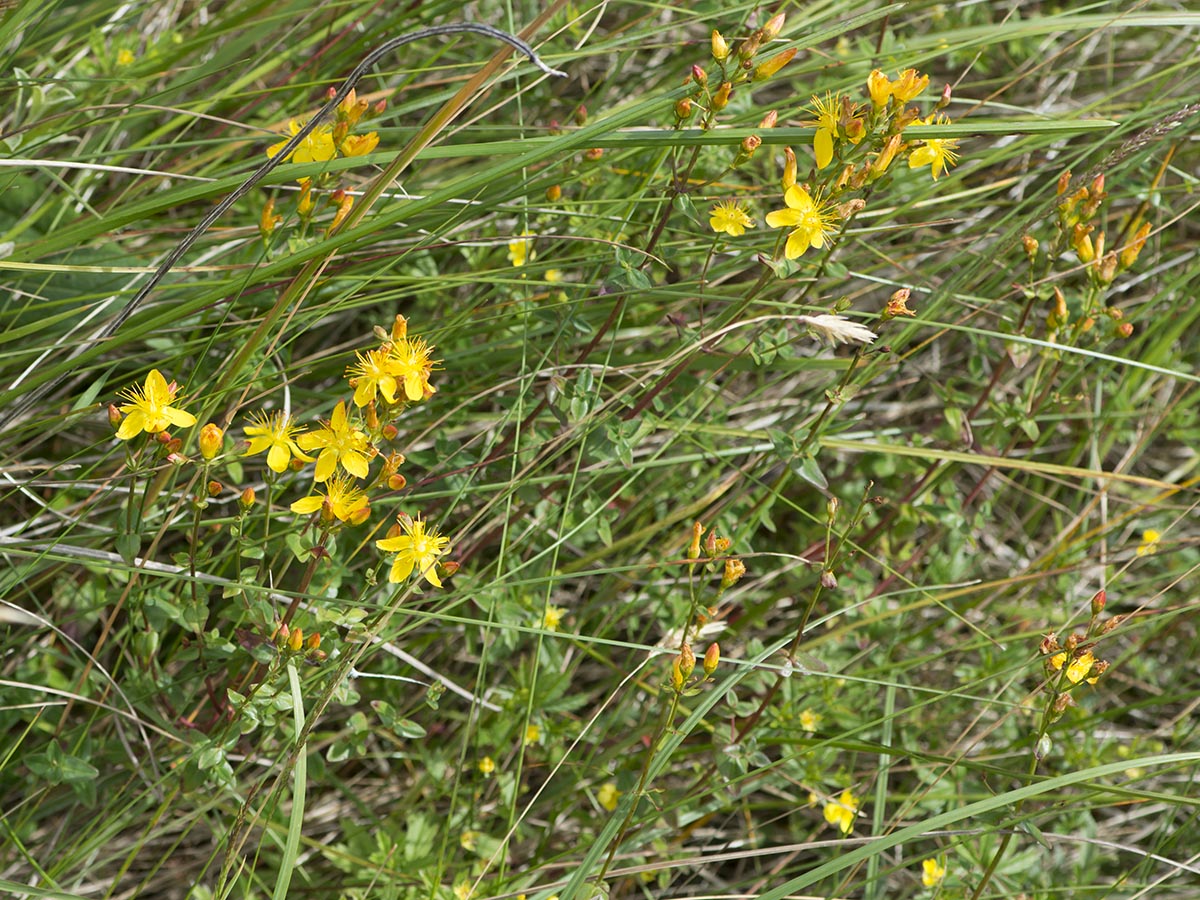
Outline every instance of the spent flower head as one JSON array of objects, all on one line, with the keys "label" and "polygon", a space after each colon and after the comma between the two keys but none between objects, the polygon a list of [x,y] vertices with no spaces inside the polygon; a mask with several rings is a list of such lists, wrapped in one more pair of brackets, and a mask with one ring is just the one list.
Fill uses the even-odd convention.
[{"label": "spent flower head", "polygon": [[252,456],[267,450],[267,464],[270,469],[280,474],[287,470],[293,457],[304,462],[312,462],[314,458],[305,454],[296,443],[296,436],[306,430],[301,426],[297,426],[290,415],[282,411],[277,411],[272,413],[260,412],[252,413],[250,417],[253,424],[245,426],[243,430],[245,437],[249,439],[249,446],[243,456]]},{"label": "spent flower head", "polygon": [[125,415],[115,435],[122,440],[128,440],[143,432],[154,434],[161,432],[170,426],[189,427],[197,423],[195,416],[178,407],[172,405],[179,388],[174,382],[168,383],[159,370],[152,368],[142,386],[133,386],[122,391],[121,396],[127,401],[118,408]]},{"label": "spent flower head", "polygon": [[797,317],[798,321],[808,326],[809,332],[831,347],[835,347],[842,343],[849,344],[853,343],[868,344],[875,340],[877,335],[865,326],[839,315],[828,314],[812,316],[804,315]]}]

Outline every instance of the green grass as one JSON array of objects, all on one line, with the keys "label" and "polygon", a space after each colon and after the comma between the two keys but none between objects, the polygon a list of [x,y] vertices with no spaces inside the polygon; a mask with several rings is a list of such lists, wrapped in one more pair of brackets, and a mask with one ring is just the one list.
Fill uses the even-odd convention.
[{"label": "green grass", "polygon": [[[243,0],[214,5],[48,0],[0,10],[5,97],[0,123],[0,473],[0,894],[17,897],[188,898],[720,897],[1189,898],[1196,892],[1196,597],[1200,354],[1196,215],[1200,16],[1163,3],[812,3],[761,10],[749,4],[365,4]],[[312,466],[276,475],[243,441],[251,413],[287,410],[311,433],[353,394],[345,373],[400,316],[435,348],[430,395],[394,407],[394,437],[374,427],[366,522],[333,525],[288,507],[314,491]],[[113,333],[104,332],[174,247],[261,164],[290,121],[310,117],[370,49],[398,34],[468,18],[520,33],[562,80],[482,36],[440,37],[407,46],[358,83],[380,143],[367,155],[282,164],[217,220]],[[947,121],[909,124],[887,173],[838,194],[836,224],[821,245],[790,261],[766,214],[782,209],[785,147],[818,203],[881,151],[866,78],[912,67],[931,82],[909,105],[929,117],[948,83]],[[174,403],[198,418],[166,447],[149,435],[119,441],[107,410],[154,368],[182,386]],[[751,63],[799,52],[771,78],[741,84],[702,129],[722,74],[709,51],[714,27],[736,48],[778,11],[787,21]],[[450,540],[440,589],[417,577],[389,584],[391,555],[375,547],[403,513]],[[868,134],[858,145],[840,131],[833,164],[814,167],[812,96],[858,103]],[[1118,253],[1149,223],[1142,251],[1101,278],[1069,216]],[[827,346],[812,318],[837,312],[877,334],[869,345]],[[906,161],[928,141],[956,140],[960,159],[938,178]],[[756,222],[741,237],[713,234],[710,210],[735,200]],[[1065,663],[1089,650],[1102,663],[1096,684],[1069,682]],[[849,834],[828,820],[847,789],[857,805]],[[200,425],[226,429],[215,459],[201,456]],[[298,214],[301,176],[315,179],[313,221]],[[674,673],[686,631],[697,661],[691,679]],[[694,523],[730,542],[691,553]],[[331,232],[336,187],[355,201]],[[940,885],[921,884],[926,859],[946,865]],[[293,651],[279,623],[321,642]],[[389,452],[405,456],[391,485],[379,473]],[[883,315],[900,288],[915,316]],[[259,230],[268,199],[281,219],[268,237]],[[702,679],[702,657],[717,640],[721,661]],[[748,136],[762,145],[733,166]]]}]

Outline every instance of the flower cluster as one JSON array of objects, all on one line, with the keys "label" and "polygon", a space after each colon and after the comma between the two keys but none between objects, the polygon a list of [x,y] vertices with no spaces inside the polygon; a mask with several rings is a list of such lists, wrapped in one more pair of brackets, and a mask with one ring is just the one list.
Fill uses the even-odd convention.
[{"label": "flower cluster", "polygon": [[[327,162],[339,157],[361,157],[373,152],[379,144],[378,132],[356,133],[355,129],[363,122],[382,113],[387,106],[382,100],[374,105],[358,98],[353,89],[348,95],[336,108],[333,124],[319,124],[304,137],[298,146],[288,152],[286,160],[297,163]],[[327,234],[336,229],[349,214],[353,205],[353,196],[336,186],[339,175],[323,171],[314,182],[309,176],[297,179],[300,186],[296,207],[303,233],[313,221],[322,200],[334,213],[326,229]],[[283,219],[275,212],[274,199],[269,199],[264,206],[258,227],[264,239],[268,240]],[[300,133],[303,124],[291,119],[288,124],[289,137],[268,147],[266,152],[273,159],[282,152],[290,139]],[[324,189],[318,197],[314,195],[314,189]]]},{"label": "flower cluster", "polygon": [[1045,679],[1044,688],[1050,695],[1048,718],[1049,722],[1057,721],[1069,706],[1073,705],[1071,691],[1083,682],[1094,686],[1109,667],[1109,663],[1097,657],[1094,652],[1100,639],[1115,630],[1124,620],[1124,616],[1114,616],[1103,620],[1102,616],[1106,603],[1106,592],[1098,591],[1090,602],[1091,616],[1086,631],[1073,633],[1060,643],[1057,633],[1052,632],[1044,636],[1039,645]]}]

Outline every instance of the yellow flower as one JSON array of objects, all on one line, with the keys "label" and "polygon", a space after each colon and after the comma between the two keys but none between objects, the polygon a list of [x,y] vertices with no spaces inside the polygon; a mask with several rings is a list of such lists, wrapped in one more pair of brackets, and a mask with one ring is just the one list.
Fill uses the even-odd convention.
[{"label": "yellow flower", "polygon": [[332,515],[341,521],[359,525],[369,514],[368,498],[365,492],[355,486],[353,479],[344,475],[335,475],[324,482],[325,494],[318,492],[291,504],[290,509],[297,514],[310,514],[327,507]]},{"label": "yellow flower", "polygon": [[437,559],[448,551],[449,539],[441,536],[435,531],[426,532],[426,524],[421,518],[404,521],[401,526],[404,532],[399,536],[377,540],[376,545],[379,549],[397,554],[389,574],[389,582],[398,583],[408,578],[415,568],[420,576],[436,587],[443,587],[437,571]]},{"label": "yellow flower", "polygon": [[811,101],[816,120],[812,123],[816,128],[814,139],[814,153],[818,169],[823,169],[832,161],[834,150],[834,140],[838,132],[839,99],[827,94],[824,99],[813,95]]},{"label": "yellow flower", "polygon": [[[289,157],[293,162],[306,163],[317,161],[323,162],[331,160],[337,155],[333,139],[331,126],[319,125],[308,135]],[[266,151],[269,158],[274,158],[286,144],[287,139],[270,146]],[[289,131],[292,136],[296,135],[302,126],[292,119],[289,123]]]},{"label": "yellow flower", "polygon": [[816,731],[820,724],[821,716],[810,709],[806,709],[800,713],[799,721],[801,729],[807,732],[811,733]]},{"label": "yellow flower", "polygon": [[324,482],[332,475],[339,464],[349,473],[359,478],[367,478],[369,445],[367,435],[351,425],[346,416],[345,405],[343,400],[335,407],[330,421],[319,430],[301,435],[297,442],[302,449],[309,451],[320,448],[314,476],[315,481]]},{"label": "yellow flower", "polygon": [[124,67],[132,64],[136,58],[133,52],[126,48],[122,48],[117,52],[116,62],[117,66]]},{"label": "yellow flower", "polygon": [[604,809],[610,812],[615,810],[622,792],[616,788],[615,782],[607,782],[598,789],[597,794],[597,800]]},{"label": "yellow flower", "polygon": [[526,727],[525,731],[524,742],[526,745],[533,744],[540,742],[541,736],[540,726],[535,724],[531,724]]},{"label": "yellow flower", "polygon": [[546,630],[556,632],[566,612],[564,608],[549,605],[546,609],[542,617],[542,628]]},{"label": "yellow flower", "polygon": [[[1089,649],[1071,660],[1067,667],[1067,678],[1073,685],[1078,684],[1086,679],[1089,684],[1097,683],[1098,677],[1087,677],[1097,660]],[[1061,652],[1051,657],[1050,662],[1054,670],[1061,670],[1067,659],[1067,653]]]},{"label": "yellow flower", "polygon": [[391,359],[388,349],[375,349],[366,354],[356,353],[357,363],[347,369],[350,384],[355,388],[353,401],[357,407],[364,407],[375,400],[377,393],[381,393],[388,403],[396,403],[397,380],[391,366]]},{"label": "yellow flower", "polygon": [[[946,168],[957,163],[958,157],[956,150],[958,143],[957,139],[942,138],[944,139],[931,138],[922,140],[922,146],[910,153],[908,163],[910,168],[917,168],[927,165],[931,166],[931,174],[935,181]],[[949,124],[949,119],[944,116],[939,116],[936,123],[940,125]]]},{"label": "yellow flower", "polygon": [[303,427],[295,425],[291,416],[281,411],[269,414],[262,412],[252,413],[250,417],[253,424],[243,428],[244,434],[249,440],[249,447],[243,456],[250,456],[268,450],[267,463],[269,468],[278,473],[284,473],[288,468],[292,457],[311,463],[313,458],[305,454],[296,443],[295,436],[304,431]]},{"label": "yellow flower", "polygon": [[922,884],[926,887],[933,887],[942,881],[947,873],[947,868],[935,859],[927,859],[922,862],[923,875],[922,873]]},{"label": "yellow flower", "polygon": [[860,802],[849,789],[845,789],[837,800],[831,800],[824,805],[824,818],[829,824],[836,825],[843,834],[848,834],[852,831],[855,818]]},{"label": "yellow flower", "polygon": [[1161,533],[1153,529],[1147,529],[1143,531],[1141,542],[1136,550],[1136,556],[1141,557],[1154,554],[1158,548],[1158,542],[1161,537]]},{"label": "yellow flower", "polygon": [[388,348],[387,363],[388,371],[398,379],[403,380],[405,395],[412,402],[419,401],[437,391],[428,381],[435,363],[431,358],[434,348],[419,338],[413,339],[403,338],[393,342]]},{"label": "yellow flower", "polygon": [[532,232],[525,231],[522,235],[508,243],[508,257],[512,266],[517,268],[522,267],[535,256],[532,247]]},{"label": "yellow flower", "polygon": [[473,852],[476,848],[480,832],[473,830],[465,830],[460,835],[460,846],[469,852]]},{"label": "yellow flower", "polygon": [[477,764],[477,768],[484,776],[489,776],[495,772],[496,765],[493,759],[489,756],[484,756]]},{"label": "yellow flower", "polygon": [[182,409],[172,405],[179,387],[173,382],[169,384],[159,370],[153,368],[148,374],[143,387],[134,386],[121,391],[121,396],[128,401],[118,408],[125,415],[115,435],[121,440],[128,440],[140,433],[160,433],[170,426],[189,427],[196,423],[196,418]]},{"label": "yellow flower", "polygon": [[457,900],[469,900],[473,893],[472,887],[469,881],[461,881],[453,887],[453,892]]},{"label": "yellow flower", "polygon": [[770,212],[766,217],[767,224],[773,228],[791,227],[785,250],[786,259],[798,258],[811,247],[820,248],[824,245],[827,234],[833,231],[837,216],[820,201],[814,200],[804,188],[798,185],[794,185],[787,190],[784,198],[787,209]]},{"label": "yellow flower", "polygon": [[901,72],[897,80],[890,85],[890,94],[902,103],[913,99],[925,90],[929,82],[929,75],[919,75],[915,69],[910,68]]},{"label": "yellow flower", "polygon": [[731,236],[736,237],[743,235],[746,228],[754,227],[755,223],[743,209],[740,205],[732,201],[728,201],[715,205],[710,212],[710,228],[717,233],[725,233]]},{"label": "yellow flower", "polygon": [[364,135],[348,135],[343,141],[340,147],[343,154],[348,157],[362,156],[371,153],[377,146],[379,142],[379,136],[375,131]]}]

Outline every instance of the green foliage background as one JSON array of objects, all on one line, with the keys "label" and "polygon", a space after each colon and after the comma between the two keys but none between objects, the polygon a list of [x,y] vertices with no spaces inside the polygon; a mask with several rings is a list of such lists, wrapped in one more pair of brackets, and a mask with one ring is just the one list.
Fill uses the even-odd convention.
[{"label": "green foliage background", "polygon": [[[0,111],[0,413],[48,391],[0,432],[0,891],[19,897],[561,897],[1194,897],[1195,889],[1197,524],[1197,150],[1200,15],[1170,3],[781,3],[450,4],[45,0],[0,9],[5,99]],[[343,372],[399,314],[437,349],[436,393],[400,419],[406,488],[373,494],[370,523],[338,533],[326,560],[312,560],[313,531],[286,506],[309,491],[307,476],[286,477],[272,496],[262,461],[237,455],[246,412],[286,408],[311,427],[347,395]],[[868,72],[910,67],[932,75],[923,113],[951,83],[950,124],[910,132],[958,138],[962,161],[938,180],[898,163],[831,248],[774,268],[783,147],[811,168],[810,97],[839,91],[863,103]],[[193,224],[259,166],[289,119],[309,116],[370,46],[398,33],[466,18],[521,32],[566,79],[552,79],[480,37],[437,39],[407,47],[358,87],[385,105],[369,157],[281,167],[220,220],[115,336],[93,338]],[[177,380],[202,423],[236,410],[219,464],[201,475],[193,434],[182,434],[185,460],[133,479],[104,409],[152,367]],[[675,126],[691,65],[709,69],[713,27],[735,44],[780,11],[788,18],[768,52],[800,51],[776,77],[736,89],[715,130]],[[1136,265],[1098,292],[1072,250],[1054,257],[1057,182],[1070,169],[1072,191],[1103,174],[1108,197],[1095,224],[1119,248],[1143,220],[1153,227]],[[420,514],[451,540],[459,570],[442,590],[386,583],[375,543],[399,513]],[[1110,668],[1050,725],[1042,636],[1085,631],[1098,590],[1119,622],[1093,650]],[[332,173],[360,192],[413,141],[428,144],[350,228],[300,233],[296,177]],[[694,648],[720,640],[722,663],[697,692],[675,696],[669,678],[682,631],[698,610],[716,622]],[[720,563],[686,563],[694,521],[729,539],[748,574],[722,594]],[[868,348],[823,348],[796,318],[839,311],[880,334]],[[271,631],[291,604],[305,634],[321,633],[325,660],[277,648]],[[712,235],[709,208],[736,198],[759,223],[738,239]],[[827,824],[821,808],[848,788],[862,802],[850,836]],[[1089,302],[1101,310],[1091,331],[1047,330],[1057,287],[1076,326]],[[489,60],[496,66],[452,123],[437,120]],[[908,287],[915,318],[881,319],[888,296]],[[949,870],[939,887],[921,885],[921,861],[936,856]],[[285,219],[267,242],[257,227],[269,196]],[[509,242],[528,232],[534,256],[514,267]],[[747,134],[763,146],[738,168],[729,166]],[[201,509],[192,501],[209,478],[221,483]],[[259,495],[248,517],[237,503],[245,487]],[[1043,247],[1031,267],[1021,236]]]}]

